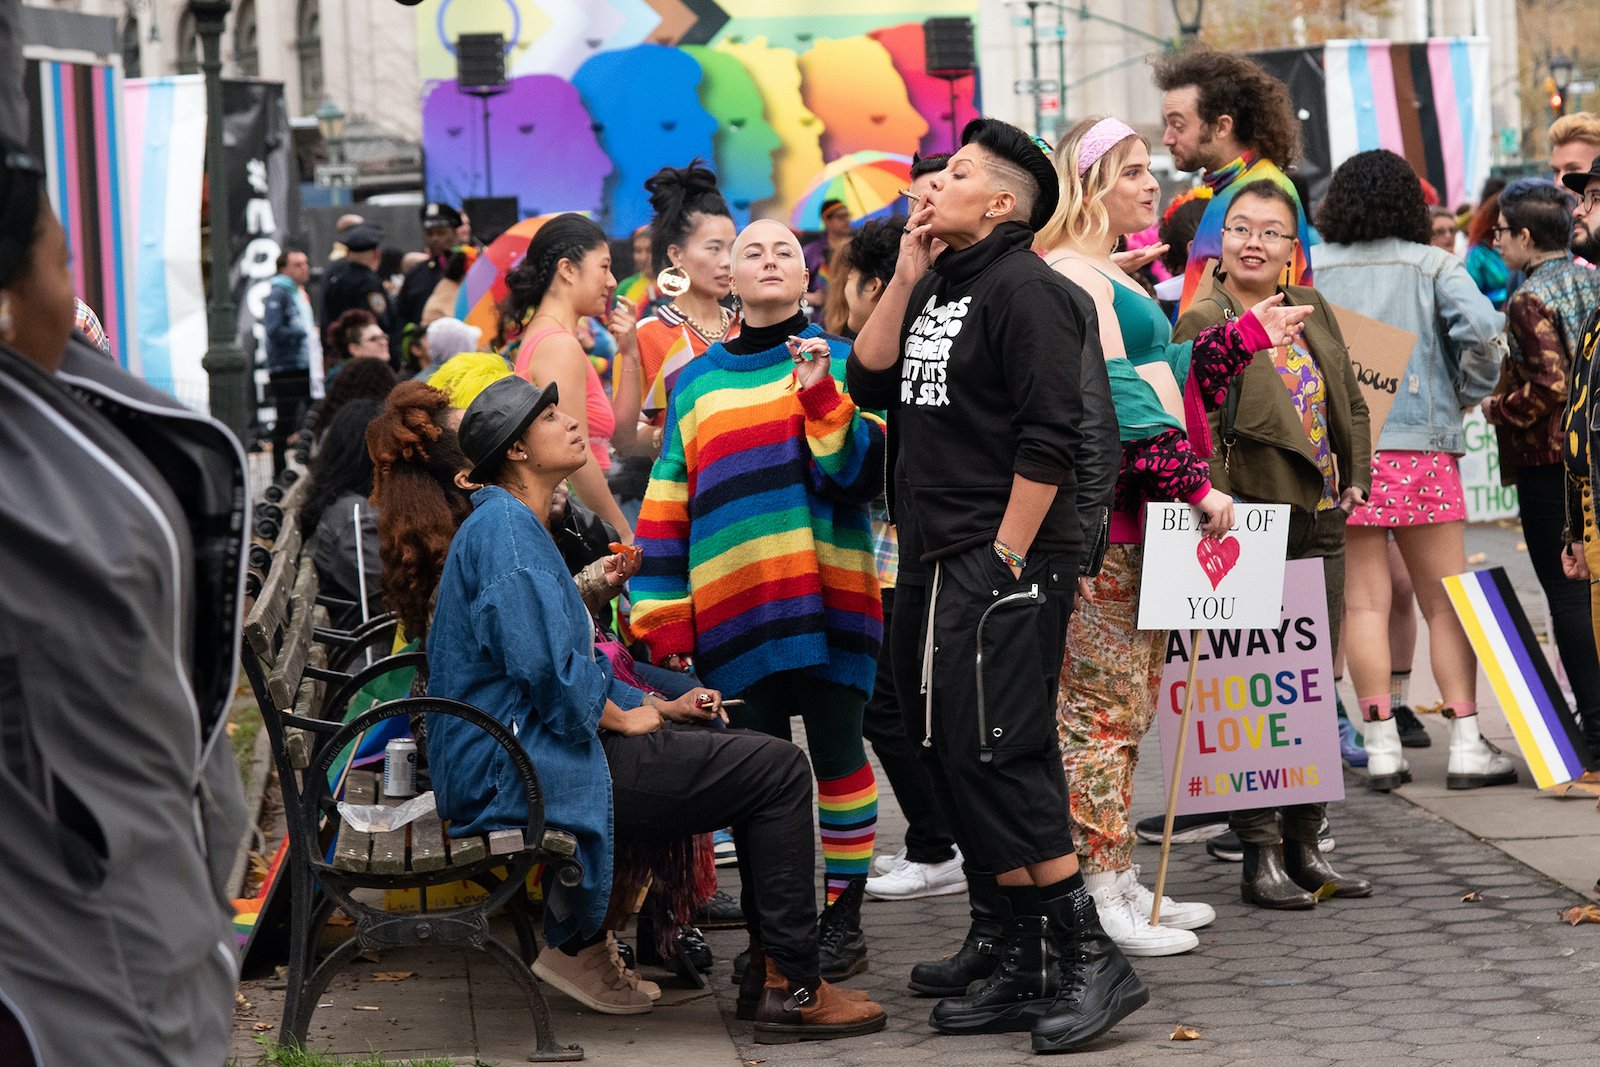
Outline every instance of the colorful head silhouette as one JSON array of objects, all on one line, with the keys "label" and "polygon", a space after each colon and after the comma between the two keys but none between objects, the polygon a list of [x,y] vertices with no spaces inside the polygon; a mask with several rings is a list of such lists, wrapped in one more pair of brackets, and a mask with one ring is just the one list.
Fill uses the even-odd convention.
[{"label": "colorful head silhouette", "polygon": [[924,30],[920,23],[909,23],[869,32],[869,36],[884,46],[906,86],[910,102],[928,124],[928,131],[921,140],[921,154],[925,156],[954,151],[959,145],[959,131],[979,113],[973,104],[976,75],[955,80],[955,109],[953,125],[951,113],[951,83],[931,76],[925,71]]},{"label": "colorful head silhouette", "polygon": [[[610,210],[603,223],[608,233],[627,234],[653,216],[643,182],[664,165],[682,166],[697,156],[712,159],[716,120],[700,105],[697,94],[702,70],[693,57],[680,50],[649,43],[620,51],[598,53],[585,61],[573,76],[573,83],[593,118],[595,132],[615,167],[607,187]],[[561,165],[559,153],[545,159],[541,171]]]},{"label": "colorful head silhouette", "polygon": [[824,124],[822,147],[829,160],[863,149],[910,155],[918,151],[929,124],[910,103],[905,85],[885,47],[869,37],[854,37],[837,40],[822,40],[799,58],[805,104]]},{"label": "colorful head silhouette", "polygon": [[773,178],[776,191],[772,199],[752,205],[752,216],[787,218],[790,207],[804,192],[824,164],[819,140],[823,132],[821,120],[807,108],[801,92],[801,74],[796,53],[787,49],[769,47],[765,38],[759,37],[747,43],[720,42],[715,49],[733,56],[744,66],[764,101],[766,119],[782,144],[773,157]]},{"label": "colorful head silhouette", "polygon": [[777,133],[765,118],[761,93],[743,65],[734,56],[703,46],[682,46],[682,50],[697,59],[704,74],[699,93],[700,102],[718,123],[715,145],[715,164],[719,186],[731,209],[736,226],[741,228],[749,222],[752,205],[771,198],[775,193],[773,153],[782,146]]},{"label": "colorful head silhouette", "polygon": [[[591,117],[573,86],[553,75],[534,75],[510,79],[508,91],[490,99],[492,190],[496,196],[517,196],[523,216],[564,211],[590,212],[597,218],[603,209],[605,182],[613,166],[595,138]],[[464,197],[485,194],[482,112],[479,98],[462,93],[453,81],[428,84],[423,105],[423,140],[427,163],[426,185],[428,198],[459,204]]]}]

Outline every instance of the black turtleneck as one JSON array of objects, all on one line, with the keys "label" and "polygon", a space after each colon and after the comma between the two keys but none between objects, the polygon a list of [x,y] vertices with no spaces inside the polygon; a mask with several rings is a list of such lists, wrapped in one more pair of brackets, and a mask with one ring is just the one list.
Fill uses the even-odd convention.
[{"label": "black turtleneck", "polygon": [[795,315],[781,322],[766,326],[753,326],[747,322],[741,323],[740,330],[737,336],[722,343],[725,349],[735,355],[751,355],[767,351],[785,343],[789,337],[800,334],[809,324],[804,313],[797,311]]}]

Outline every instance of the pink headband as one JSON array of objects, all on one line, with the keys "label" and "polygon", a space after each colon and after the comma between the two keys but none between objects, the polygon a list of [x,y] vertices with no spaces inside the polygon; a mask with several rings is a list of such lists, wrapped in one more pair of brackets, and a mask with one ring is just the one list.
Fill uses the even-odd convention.
[{"label": "pink headband", "polygon": [[1137,132],[1117,118],[1107,117],[1096,123],[1080,140],[1077,170],[1078,175],[1081,179],[1089,168],[1109,151],[1116,144],[1129,137],[1137,136]]}]

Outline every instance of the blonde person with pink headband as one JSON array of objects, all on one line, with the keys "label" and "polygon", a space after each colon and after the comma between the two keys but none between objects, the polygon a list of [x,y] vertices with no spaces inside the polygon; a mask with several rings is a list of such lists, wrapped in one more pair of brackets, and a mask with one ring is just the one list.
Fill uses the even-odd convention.
[{"label": "blonde person with pink headband", "polygon": [[1142,514],[1145,501],[1184,501],[1203,512],[1205,534],[1220,538],[1233,524],[1233,498],[1213,487],[1206,458],[1212,453],[1206,411],[1217,407],[1257,350],[1294,341],[1310,307],[1284,306],[1281,294],[1264,299],[1240,317],[1205,330],[1192,341],[1175,345],[1161,306],[1111,258],[1120,236],[1149,228],[1157,217],[1160,187],[1150,172],[1147,141],[1119,119],[1094,117],[1081,121],[1063,137],[1052,157],[1062,186],[1058,208],[1037,237],[1047,264],[1086,292],[1095,305],[1124,450],[1111,518],[1111,543],[1101,570],[1070,622],[1058,700],[1058,729],[1067,775],[1074,839],[1086,882],[1108,935],[1130,956],[1172,955],[1198,946],[1194,931],[1215,919],[1208,904],[1162,901],[1160,927],[1148,924],[1154,896],[1140,881],[1131,856],[1135,836],[1128,817],[1139,742],[1152,723],[1167,634],[1135,627],[1142,556]]}]

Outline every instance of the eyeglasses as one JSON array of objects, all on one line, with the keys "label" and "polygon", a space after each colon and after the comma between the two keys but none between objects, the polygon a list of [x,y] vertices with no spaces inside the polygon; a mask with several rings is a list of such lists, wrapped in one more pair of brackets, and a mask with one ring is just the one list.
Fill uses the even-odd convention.
[{"label": "eyeglasses", "polygon": [[1592,212],[1600,210],[1600,190],[1595,190],[1589,192],[1580,198],[1579,203],[1579,207],[1586,213]]},{"label": "eyeglasses", "polygon": [[1254,237],[1260,239],[1263,244],[1276,245],[1286,241],[1291,241],[1295,239],[1292,235],[1287,235],[1271,228],[1260,231],[1256,231],[1247,226],[1240,224],[1224,227],[1224,233],[1240,241],[1247,241]]},{"label": "eyeglasses", "polygon": [[1512,232],[1512,227],[1504,225],[1496,225],[1491,228],[1490,232],[1493,239],[1498,240],[1502,234],[1508,234]]}]

